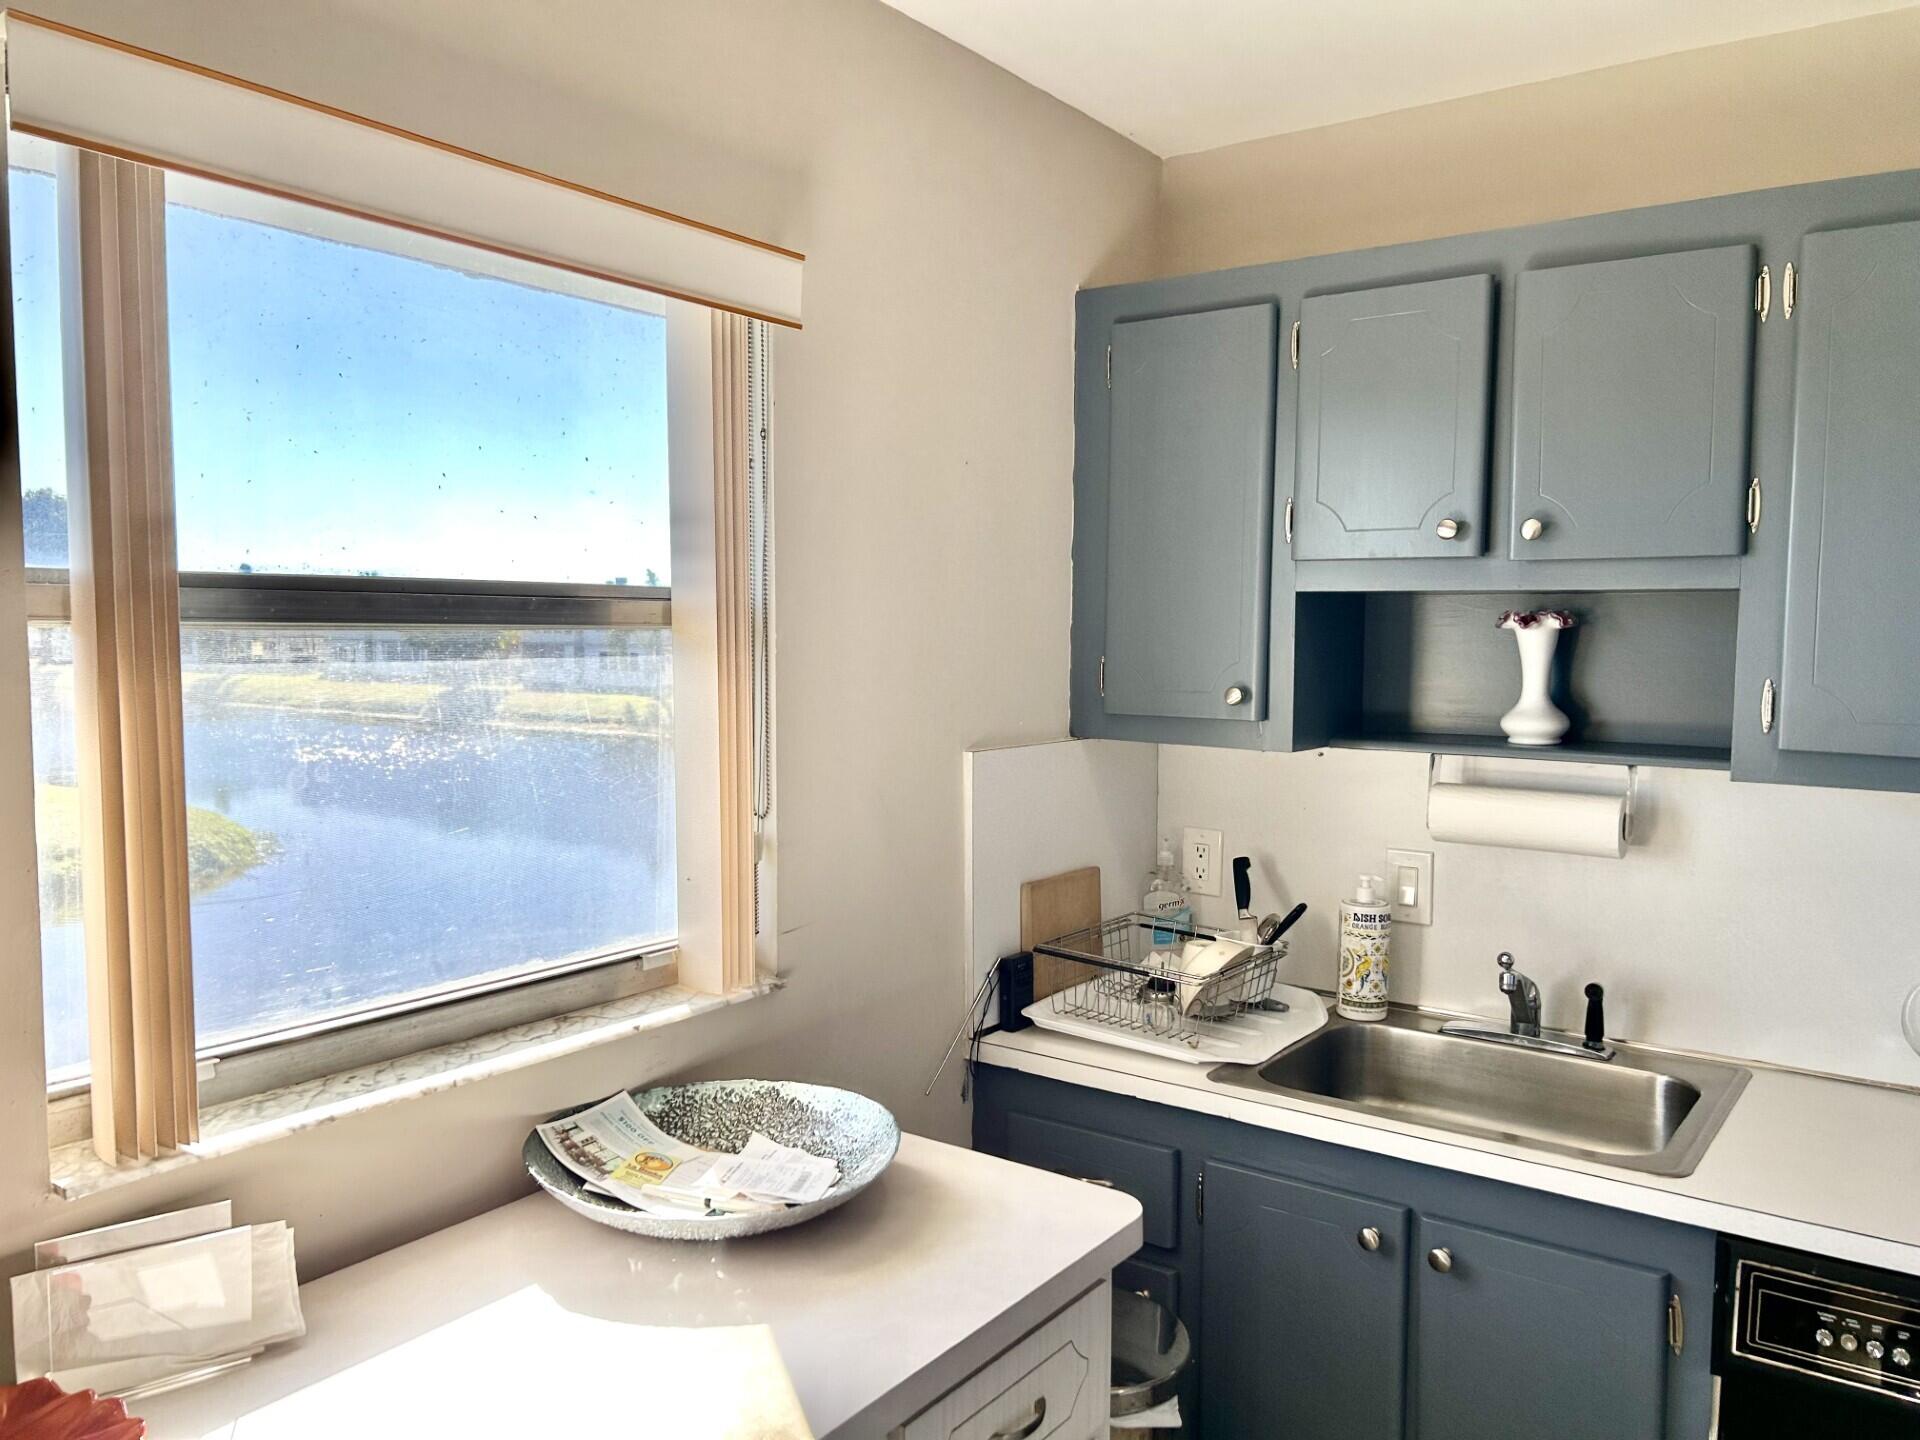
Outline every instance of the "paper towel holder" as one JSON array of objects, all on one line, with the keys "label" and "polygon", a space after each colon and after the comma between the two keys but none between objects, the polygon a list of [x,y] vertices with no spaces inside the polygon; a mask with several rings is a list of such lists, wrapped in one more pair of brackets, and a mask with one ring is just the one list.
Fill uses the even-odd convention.
[{"label": "paper towel holder", "polygon": [[[1429,754],[1426,817],[1431,828],[1431,803],[1435,785],[1473,783],[1521,790],[1618,796],[1622,799],[1622,839],[1629,847],[1636,842],[1636,817],[1639,782],[1637,765],[1594,762],[1544,762],[1524,756],[1472,756],[1435,752]],[[1442,761],[1458,762],[1453,774],[1442,776]],[[1470,774],[1477,767],[1486,773]]]}]

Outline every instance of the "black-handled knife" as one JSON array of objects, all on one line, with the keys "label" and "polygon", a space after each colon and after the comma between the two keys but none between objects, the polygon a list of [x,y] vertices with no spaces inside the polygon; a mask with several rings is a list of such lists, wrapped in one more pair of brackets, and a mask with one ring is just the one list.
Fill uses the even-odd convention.
[{"label": "black-handled knife", "polygon": [[1299,902],[1283,918],[1277,915],[1268,915],[1260,923],[1255,937],[1262,946],[1271,946],[1306,913],[1308,907],[1305,902]]},{"label": "black-handled knife", "polygon": [[1251,909],[1251,859],[1246,856],[1238,856],[1232,862],[1235,894],[1238,916],[1241,921],[1252,921],[1256,919]]}]

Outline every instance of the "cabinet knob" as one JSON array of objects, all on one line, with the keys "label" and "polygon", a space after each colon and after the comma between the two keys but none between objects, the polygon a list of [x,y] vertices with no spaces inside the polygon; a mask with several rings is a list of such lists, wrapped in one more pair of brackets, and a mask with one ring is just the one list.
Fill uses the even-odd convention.
[{"label": "cabinet knob", "polygon": [[1436,526],[1436,533],[1440,538],[1450,540],[1456,538],[1460,533],[1462,528],[1459,522],[1451,516],[1440,520]]},{"label": "cabinet knob", "polygon": [[1450,1273],[1453,1268],[1453,1259],[1450,1249],[1443,1247],[1431,1249],[1427,1258],[1430,1266],[1435,1272],[1442,1274]]},{"label": "cabinet knob", "polygon": [[1381,1248],[1382,1240],[1382,1233],[1377,1227],[1367,1226],[1358,1231],[1356,1238],[1361,1248],[1369,1252],[1376,1252]]},{"label": "cabinet knob", "polygon": [[1544,523],[1537,517],[1529,517],[1521,523],[1520,532],[1523,539],[1530,542],[1538,539],[1544,531]]},{"label": "cabinet knob", "polygon": [[1232,685],[1226,688],[1223,698],[1226,704],[1230,706],[1237,706],[1245,703],[1248,697],[1246,689],[1239,685]]}]

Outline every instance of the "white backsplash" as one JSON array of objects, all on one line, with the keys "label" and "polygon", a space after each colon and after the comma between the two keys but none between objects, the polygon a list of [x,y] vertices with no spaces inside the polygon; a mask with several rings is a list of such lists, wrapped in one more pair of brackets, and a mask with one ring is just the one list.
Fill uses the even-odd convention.
[{"label": "white backsplash", "polygon": [[[1578,1030],[1587,980],[1606,985],[1609,1031],[1618,1038],[1746,1057],[1869,1079],[1920,1086],[1920,1060],[1900,1031],[1901,1003],[1920,980],[1920,915],[1914,870],[1920,858],[1920,796],[1735,783],[1719,772],[1641,769],[1633,848],[1620,860],[1434,842],[1425,826],[1426,755],[1332,750],[1288,755],[1163,746],[1159,758],[1159,829],[1165,835],[1190,824],[1223,831],[1226,855],[1252,855],[1257,912],[1309,903],[1281,978],[1331,987],[1339,907],[1360,872],[1384,873],[1388,846],[1435,854],[1433,925],[1396,925],[1393,941],[1393,998],[1505,1018],[1493,957],[1504,948],[1542,988],[1547,1025]],[[1196,901],[1201,920],[1220,924],[1232,916],[1231,896]]]}]

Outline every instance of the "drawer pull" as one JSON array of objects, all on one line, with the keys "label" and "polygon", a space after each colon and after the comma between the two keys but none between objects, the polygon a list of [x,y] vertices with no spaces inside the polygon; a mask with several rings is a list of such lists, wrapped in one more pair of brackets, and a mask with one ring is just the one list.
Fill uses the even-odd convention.
[{"label": "drawer pull", "polygon": [[1368,1226],[1361,1229],[1357,1235],[1357,1241],[1361,1248],[1369,1252],[1377,1252],[1381,1248],[1383,1236],[1380,1230],[1373,1226]]},{"label": "drawer pull", "polygon": [[1074,1177],[1084,1183],[1110,1189],[1117,1188],[1114,1181],[1107,1178],[1084,1176]]},{"label": "drawer pull", "polygon": [[1431,1268],[1438,1273],[1445,1274],[1450,1273],[1454,1267],[1454,1261],[1450,1249],[1443,1247],[1433,1249],[1429,1252],[1428,1261]]},{"label": "drawer pull", "polygon": [[1047,1409],[1046,1397],[1042,1396],[1035,1400],[1031,1418],[1019,1425],[994,1431],[988,1440],[1023,1440],[1034,1435],[1044,1422]]}]

